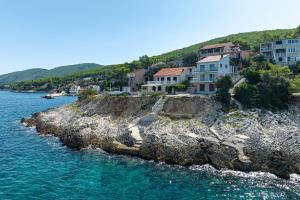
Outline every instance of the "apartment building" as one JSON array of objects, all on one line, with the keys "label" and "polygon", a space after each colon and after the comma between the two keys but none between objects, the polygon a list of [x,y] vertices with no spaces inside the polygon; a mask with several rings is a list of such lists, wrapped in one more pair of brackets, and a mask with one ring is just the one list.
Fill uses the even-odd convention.
[{"label": "apartment building", "polygon": [[200,49],[199,53],[200,55],[200,59],[202,59],[209,56],[222,55],[229,55],[230,59],[236,59],[238,60],[243,59],[250,56],[251,51],[243,51],[241,50],[239,45],[236,45],[231,42],[227,42],[229,43],[223,43],[211,45],[206,46]]},{"label": "apartment building", "polygon": [[232,76],[234,70],[234,66],[230,66],[230,56],[228,55],[215,55],[213,56],[209,56],[202,59],[198,62],[197,61],[197,66],[193,68],[193,71],[194,77],[190,82],[191,86],[189,90],[193,93],[201,93],[206,94],[213,93],[216,91],[215,84],[216,79],[220,77],[228,75]]},{"label": "apartment building", "polygon": [[260,46],[260,52],[266,59],[270,61],[274,61],[276,64],[284,66],[287,65],[294,65],[298,62],[300,62],[300,35],[298,38],[292,39],[286,39],[263,43]]}]

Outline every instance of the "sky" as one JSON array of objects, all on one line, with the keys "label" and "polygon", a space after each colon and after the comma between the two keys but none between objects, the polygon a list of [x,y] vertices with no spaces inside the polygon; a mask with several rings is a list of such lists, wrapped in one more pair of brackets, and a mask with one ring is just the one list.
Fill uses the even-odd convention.
[{"label": "sky", "polygon": [[0,74],[32,68],[44,68],[48,69],[64,65],[84,63],[112,64],[129,62],[146,54],[150,56],[156,55],[218,37],[234,33],[283,28],[296,28],[300,23],[300,16],[299,12],[300,0],[285,0],[283,4],[281,0],[167,0],[0,0]]}]

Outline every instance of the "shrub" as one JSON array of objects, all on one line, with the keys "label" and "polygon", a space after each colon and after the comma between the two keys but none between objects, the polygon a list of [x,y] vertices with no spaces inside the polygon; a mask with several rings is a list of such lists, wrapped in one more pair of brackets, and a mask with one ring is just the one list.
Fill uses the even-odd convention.
[{"label": "shrub", "polygon": [[243,83],[238,87],[236,88],[235,93],[235,98],[246,107],[248,108],[253,107],[257,105],[258,93],[258,91],[257,86],[247,83]]},{"label": "shrub", "polygon": [[258,71],[253,68],[250,68],[246,69],[246,70],[242,72],[242,74],[246,79],[248,83],[252,84],[256,84],[260,82],[261,81],[261,77],[259,71]]},{"label": "shrub", "polygon": [[292,93],[299,93],[300,91],[300,74],[296,76],[290,83],[289,91]]},{"label": "shrub", "polygon": [[174,88],[175,91],[185,91],[187,89],[187,85],[180,83],[178,83],[173,85],[170,87]]},{"label": "shrub", "polygon": [[215,85],[217,89],[216,96],[217,100],[221,102],[224,106],[229,106],[230,104],[231,94],[230,96],[229,90],[233,85],[231,78],[232,77],[227,76],[223,76],[225,77],[222,77],[216,81]]},{"label": "shrub", "polygon": [[79,96],[78,99],[80,101],[82,101],[91,97],[92,96],[98,95],[97,94],[97,92],[95,90],[91,89],[87,89],[83,91],[82,91]]}]

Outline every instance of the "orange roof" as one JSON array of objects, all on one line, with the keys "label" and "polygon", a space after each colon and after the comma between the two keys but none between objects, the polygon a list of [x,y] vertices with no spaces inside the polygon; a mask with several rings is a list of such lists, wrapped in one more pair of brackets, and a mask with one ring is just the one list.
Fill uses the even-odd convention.
[{"label": "orange roof", "polygon": [[169,76],[180,76],[183,72],[185,68],[183,67],[179,67],[177,68],[164,68],[160,70],[155,74],[154,73],[154,77]]},{"label": "orange roof", "polygon": [[[221,58],[222,60],[222,55],[217,55],[213,56],[209,56],[202,59],[197,63],[204,63],[213,62],[217,62],[221,60]],[[225,57],[228,55],[224,55],[223,57]]]},{"label": "orange roof", "polygon": [[228,47],[237,46],[235,45],[231,42],[227,42],[229,43],[223,43],[211,45],[206,46],[200,49],[203,50],[215,48]]}]

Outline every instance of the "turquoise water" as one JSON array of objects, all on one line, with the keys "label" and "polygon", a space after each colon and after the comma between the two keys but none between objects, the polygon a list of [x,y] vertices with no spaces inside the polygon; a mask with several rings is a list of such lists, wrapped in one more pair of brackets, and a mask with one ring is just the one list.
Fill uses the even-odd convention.
[{"label": "turquoise water", "polygon": [[73,151],[62,145],[57,138],[52,137],[40,136],[32,129],[25,128],[18,122],[22,117],[28,116],[32,113],[72,102],[75,98],[69,97],[61,97],[54,100],[48,100],[40,98],[41,94],[26,94],[5,92],[1,91],[0,97],[0,199],[92,199],[126,199],[130,200],[151,199],[185,199],[189,200],[196,199],[300,199],[300,176],[293,176],[292,181],[285,181],[277,178],[270,174],[256,173],[247,174],[228,171],[216,171],[208,167],[200,167],[194,166],[189,169],[177,166],[170,166],[165,164],[146,161],[136,158],[110,155],[100,150],[91,150]]}]

